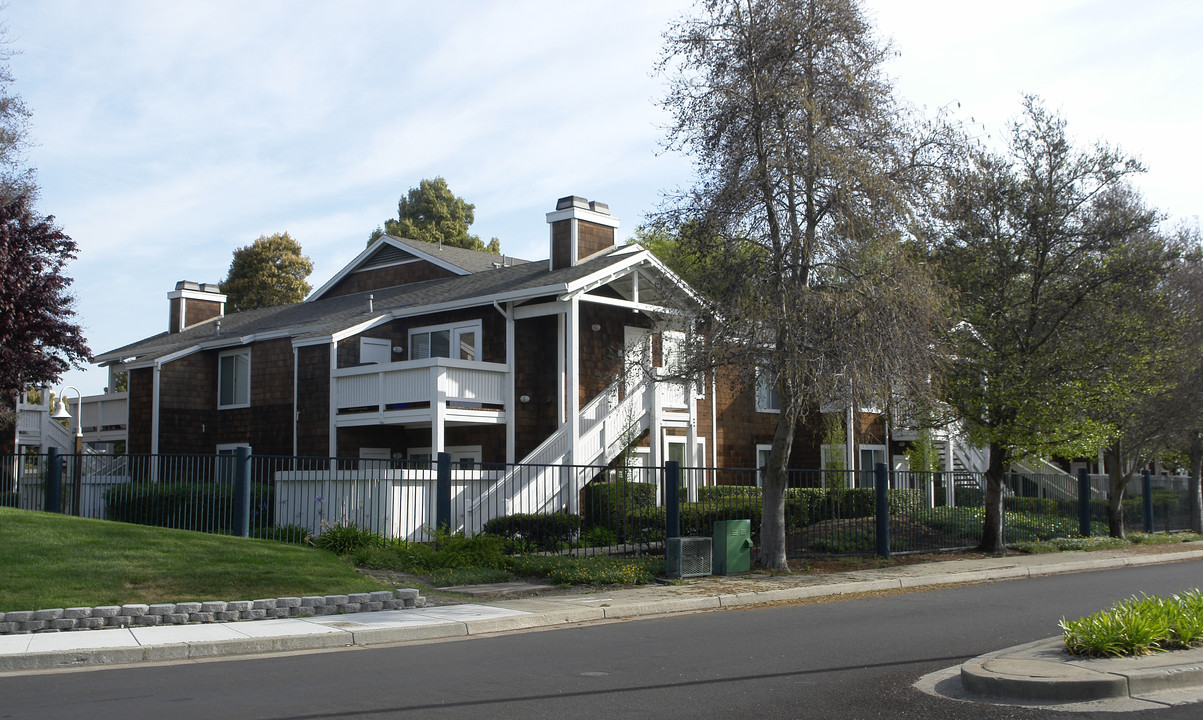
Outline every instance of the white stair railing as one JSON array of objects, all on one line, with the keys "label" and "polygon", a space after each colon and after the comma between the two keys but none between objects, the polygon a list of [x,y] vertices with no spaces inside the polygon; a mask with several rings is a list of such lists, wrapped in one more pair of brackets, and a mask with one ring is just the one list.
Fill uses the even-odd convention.
[{"label": "white stair railing", "polygon": [[[1013,462],[1010,471],[1022,474],[1043,491],[1044,495],[1064,500],[1077,500],[1079,496],[1077,477],[1066,472],[1059,467],[1045,460],[1039,459]],[[1105,497],[1106,493],[1091,486],[1091,497]]]},{"label": "white stair railing", "polygon": [[465,530],[482,527],[487,518],[480,517],[481,508],[501,497],[504,515],[519,510],[523,512],[540,512],[554,510],[568,503],[571,494],[588,470],[580,467],[603,465],[614,459],[624,449],[624,443],[638,437],[650,424],[651,383],[647,379],[627,388],[625,398],[618,402],[620,384],[616,383],[607,388],[579,411],[578,457],[573,459],[574,470],[569,471],[563,466],[573,450],[569,424],[562,425],[520,462],[509,469],[466,508]]}]

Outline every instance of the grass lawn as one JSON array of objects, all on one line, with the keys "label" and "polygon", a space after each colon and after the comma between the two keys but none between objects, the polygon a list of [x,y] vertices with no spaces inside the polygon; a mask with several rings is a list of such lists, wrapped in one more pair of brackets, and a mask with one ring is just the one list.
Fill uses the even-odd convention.
[{"label": "grass lawn", "polygon": [[240,538],[87,519],[0,507],[0,611],[31,610],[62,607],[215,600],[242,600],[288,596],[336,594],[387,589],[360,574],[329,551],[272,541]]}]

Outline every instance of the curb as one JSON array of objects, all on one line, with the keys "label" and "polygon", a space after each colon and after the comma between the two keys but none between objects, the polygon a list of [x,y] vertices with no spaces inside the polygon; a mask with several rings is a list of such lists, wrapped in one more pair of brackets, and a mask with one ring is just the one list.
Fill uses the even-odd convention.
[{"label": "curb", "polygon": [[981,655],[960,665],[960,678],[963,689],[975,695],[998,699],[1068,703],[1145,696],[1161,692],[1203,687],[1203,649],[1179,650],[1134,658],[1081,658],[1067,654],[1062,637],[1053,637]]},{"label": "curb", "polygon": [[[196,632],[197,640],[145,645],[130,637],[128,645],[0,654],[0,672],[79,668],[121,664],[184,660],[450,639],[614,619],[624,619],[844,595],[943,585],[963,584],[1190,560],[1203,558],[1203,549],[1177,552],[1031,565],[1019,564],[991,568],[836,581],[795,586],[689,596],[616,598],[597,605],[572,605],[537,597],[494,604],[522,610],[502,617],[457,619],[425,624],[372,625],[361,613],[338,616],[339,622],[312,625],[308,632],[274,635],[266,627],[261,634],[234,638],[205,638],[215,625],[179,626],[181,632]],[[1062,701],[1122,697],[1175,689],[1203,687],[1203,649],[1176,653],[1198,653],[1183,664],[1136,663],[1122,668],[1117,660],[1068,660],[1052,656],[1062,648],[1058,637],[979,656],[961,666],[962,684],[974,694]],[[57,638],[89,637],[89,631],[57,634]],[[235,623],[234,627],[264,626],[262,622]],[[1106,672],[1090,666],[1109,663]]]}]

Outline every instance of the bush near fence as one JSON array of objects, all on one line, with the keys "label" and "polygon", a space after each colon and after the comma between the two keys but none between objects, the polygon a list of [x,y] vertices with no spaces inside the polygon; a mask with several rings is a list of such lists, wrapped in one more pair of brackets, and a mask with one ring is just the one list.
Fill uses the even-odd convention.
[{"label": "bush near fence", "polygon": [[[753,545],[759,545],[763,498],[762,489],[754,486],[707,486],[698,489],[698,502],[684,502],[680,504],[680,531],[682,536],[712,536],[715,522],[736,519],[750,519]],[[786,490],[785,521],[787,531],[800,529],[811,524],[834,518],[845,519],[874,517],[876,513],[876,493],[872,488],[849,489],[793,488]],[[645,541],[660,541],[664,540],[665,512],[664,507],[645,507],[611,518],[615,525],[610,528],[617,534]],[[922,508],[922,492],[918,490],[898,489],[887,492],[890,515],[910,514]]]},{"label": "bush near fence", "polygon": [[[203,532],[230,532],[234,505],[234,485],[227,483],[177,481],[155,483],[137,482],[115,486],[104,491],[105,519],[145,525],[192,530]],[[273,491],[271,486],[252,483],[250,520],[251,528],[268,528],[273,526]]]},{"label": "bush near fence", "polygon": [[492,518],[483,525],[483,533],[503,538],[507,545],[506,554],[517,554],[529,552],[550,552],[571,547],[581,528],[581,517],[561,512],[556,513],[534,514],[521,513]]},{"label": "bush near fence", "polygon": [[585,486],[582,493],[582,527],[587,531],[595,527],[605,528],[614,533],[616,541],[620,543],[637,542],[642,535],[641,531],[631,534],[627,533],[625,519],[629,513],[655,507],[656,503],[656,484],[635,482],[622,479],[604,481],[594,481]]}]

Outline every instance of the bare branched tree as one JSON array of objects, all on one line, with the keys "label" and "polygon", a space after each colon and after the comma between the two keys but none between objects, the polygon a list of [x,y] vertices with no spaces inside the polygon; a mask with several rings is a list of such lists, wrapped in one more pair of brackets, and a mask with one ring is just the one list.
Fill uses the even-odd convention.
[{"label": "bare branched tree", "polygon": [[703,342],[694,343],[688,366],[733,369],[748,383],[758,374],[774,381],[781,403],[765,481],[760,560],[766,567],[786,571],[784,509],[787,463],[802,414],[834,401],[887,403],[892,392],[912,399],[928,391],[939,329],[944,326],[942,294],[924,267],[912,261],[904,227],[934,144],[919,142],[881,67],[889,49],[879,41],[859,4],[853,0],[710,0],[700,3],[699,14],[671,26],[660,70],[671,82],[664,104],[675,118],[668,145],[693,156],[699,176],[693,188],[670,199],[660,221],[695,262],[690,276],[714,304]]}]

